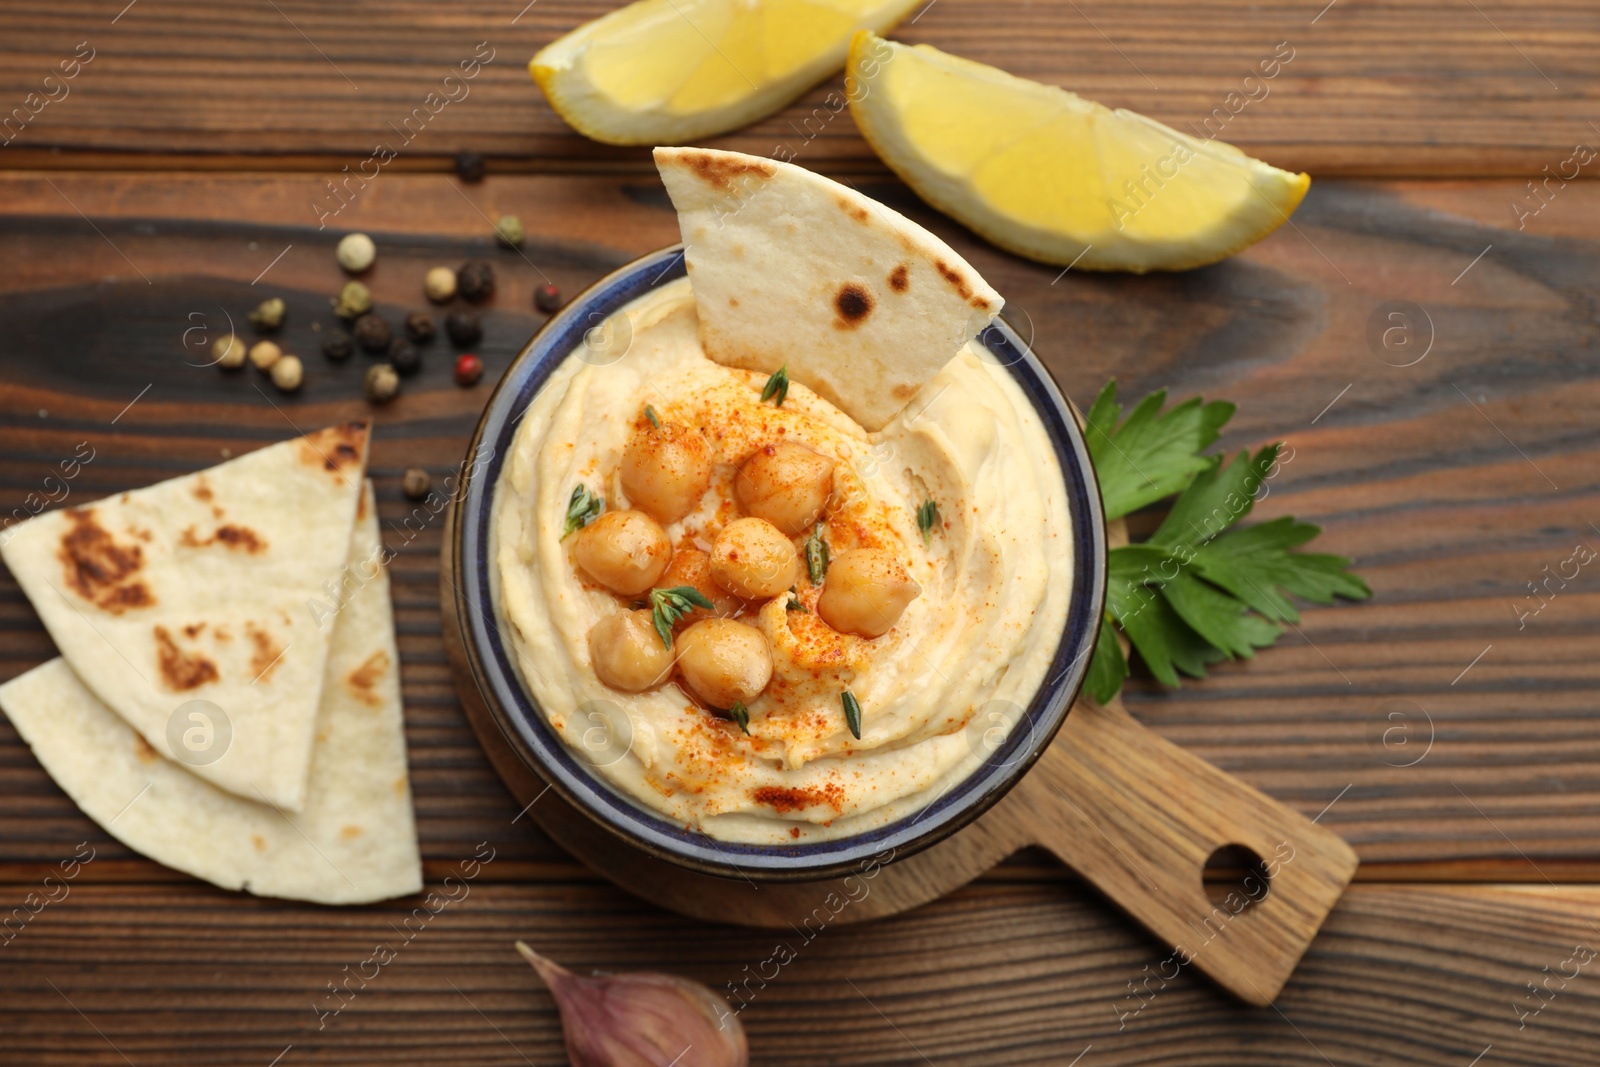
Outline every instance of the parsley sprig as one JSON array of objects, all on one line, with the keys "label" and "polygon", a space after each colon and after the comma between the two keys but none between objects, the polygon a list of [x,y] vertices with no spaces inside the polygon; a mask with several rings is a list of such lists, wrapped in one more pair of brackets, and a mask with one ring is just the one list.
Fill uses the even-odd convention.
[{"label": "parsley sprig", "polygon": [[665,647],[672,648],[672,628],[683,617],[698,607],[714,611],[714,604],[693,585],[651,590],[649,600],[654,628],[663,641]]},{"label": "parsley sprig", "polygon": [[569,499],[562,539],[592,522],[604,512],[605,502],[603,498],[593,493],[587,486],[580,483],[574,489]]},{"label": "parsley sprig", "polygon": [[737,724],[746,736],[750,736],[749,723],[749,712],[743,702],[737,700],[728,710],[728,714],[731,720]]},{"label": "parsley sprig", "polygon": [[1119,626],[1157,681],[1178,687],[1180,673],[1202,679],[1208,664],[1237,657],[1253,658],[1254,650],[1272,645],[1299,615],[1286,593],[1326,605],[1337,596],[1365,600],[1372,592],[1343,556],[1292,551],[1316,537],[1321,528],[1286,517],[1243,528],[1234,526],[1249,513],[1261,486],[1276,473],[1280,443],[1234,457],[1203,454],[1235,411],[1235,405],[1192,398],[1163,412],[1164,389],[1145,397],[1124,420],[1112,380],[1099,394],[1086,418],[1085,437],[1097,472],[1107,523],[1178,493],[1161,525],[1145,542],[1112,548],[1109,553],[1106,608],[1085,685],[1101,704],[1115,696],[1130,671],[1114,629]]}]

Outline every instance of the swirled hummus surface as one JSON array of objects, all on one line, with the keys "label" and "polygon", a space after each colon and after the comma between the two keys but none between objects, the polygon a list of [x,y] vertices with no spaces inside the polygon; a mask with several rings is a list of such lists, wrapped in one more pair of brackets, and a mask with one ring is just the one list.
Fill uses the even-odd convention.
[{"label": "swirled hummus surface", "polygon": [[[528,690],[553,729],[607,782],[638,805],[719,839],[752,843],[793,843],[860,833],[920,810],[990,758],[1041,686],[1062,634],[1073,577],[1073,548],[1063,482],[1054,449],[1030,403],[1006,370],[980,357],[975,344],[958,353],[881,432],[869,433],[796,379],[780,405],[760,399],[768,376],[712,362],[700,347],[694,298],[686,279],[663,286],[623,309],[555,371],[524,413],[495,493],[492,551],[503,634]],[[662,526],[674,549],[709,548],[725,526],[742,515],[733,486],[736,471],[756,452],[777,442],[794,442],[835,461],[833,487],[818,527],[792,538],[802,564],[792,593],[723,610],[759,630],[771,648],[772,679],[748,705],[748,731],[684,687],[680,671],[645,692],[619,692],[597,678],[587,636],[606,617],[642,606],[591,581],[573,561],[574,537],[564,535],[574,487],[587,486],[613,511],[630,507],[617,470],[648,406],[650,416],[698,430],[710,447],[711,485],[688,515]],[[897,556],[920,589],[888,632],[873,638],[834,631],[819,614],[804,547],[813,536],[826,540],[833,559],[854,548],[882,549]],[[861,706],[860,738],[853,736],[841,703],[847,690]],[[924,536],[917,512],[928,500],[937,504],[937,520]]]}]

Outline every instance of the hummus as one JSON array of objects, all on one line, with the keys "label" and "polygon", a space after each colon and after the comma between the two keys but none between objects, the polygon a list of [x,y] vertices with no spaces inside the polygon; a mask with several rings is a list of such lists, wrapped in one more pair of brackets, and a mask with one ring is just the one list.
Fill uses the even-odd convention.
[{"label": "hummus", "polygon": [[[1073,577],[1073,548],[1063,481],[1051,440],[1013,377],[968,345],[879,432],[869,433],[796,379],[780,405],[760,400],[767,375],[713,363],[701,349],[694,296],[684,278],[633,301],[598,332],[608,344],[580,347],[556,370],[525,411],[495,492],[491,550],[499,618],[524,684],[551,727],[615,789],[644,808],[721,840],[767,844],[835,838],[867,831],[919,811],[990,758],[1042,685],[1062,634]],[[585,485],[613,511],[628,507],[617,468],[646,405],[655,417],[698,429],[709,445],[713,478],[698,507],[663,528],[675,549],[709,549],[718,532],[741,515],[731,485],[740,464],[771,442],[795,442],[835,461],[833,487],[820,529],[834,557],[856,547],[895,553],[921,589],[887,633],[873,639],[832,630],[816,611],[818,592],[805,575],[805,533],[793,538],[802,562],[795,593],[737,608],[741,621],[758,628],[772,649],[772,681],[748,705],[748,731],[691,696],[677,676],[643,693],[620,692],[599,681],[587,637],[601,619],[639,606],[589,581],[572,560],[573,537],[563,536],[574,487]],[[852,735],[840,699],[846,690],[860,703],[860,738]],[[937,503],[938,520],[924,537],[917,514],[926,501]],[[616,338],[632,338],[619,359]]]}]

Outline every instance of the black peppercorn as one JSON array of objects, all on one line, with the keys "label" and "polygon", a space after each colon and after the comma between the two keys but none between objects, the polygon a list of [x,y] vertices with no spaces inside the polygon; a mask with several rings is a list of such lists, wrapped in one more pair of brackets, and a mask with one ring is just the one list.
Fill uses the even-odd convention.
[{"label": "black peppercorn", "polygon": [[492,267],[484,261],[469,261],[459,268],[457,274],[457,292],[469,301],[478,302],[488,298],[495,290],[495,280]]},{"label": "black peppercorn", "polygon": [[486,170],[485,161],[480,154],[468,151],[462,151],[457,154],[455,161],[455,166],[458,177],[463,182],[474,183],[480,181],[484,178]]},{"label": "black peppercorn", "polygon": [[421,365],[421,357],[419,352],[415,347],[403,340],[396,339],[389,350],[388,359],[390,363],[401,376],[411,376],[419,370]]},{"label": "black peppercorn", "polygon": [[332,330],[323,338],[321,346],[323,354],[331,361],[343,361],[352,355],[354,348],[353,340],[349,334],[341,330]]},{"label": "black peppercorn", "polygon": [[354,340],[363,350],[375,354],[381,354],[387,351],[392,339],[392,332],[388,323],[375,314],[368,313],[357,318],[353,327]]},{"label": "black peppercorn", "polygon": [[436,327],[431,316],[423,312],[414,312],[409,314],[405,322],[405,331],[410,340],[418,344],[426,344],[434,339],[436,332]]},{"label": "black peppercorn", "polygon": [[452,311],[446,318],[445,327],[450,338],[456,345],[465,347],[476,344],[482,338],[482,329],[479,316],[471,310]]},{"label": "black peppercorn", "polygon": [[560,291],[554,284],[547,284],[536,289],[534,300],[537,309],[546,313],[552,313],[560,309],[562,302]]}]

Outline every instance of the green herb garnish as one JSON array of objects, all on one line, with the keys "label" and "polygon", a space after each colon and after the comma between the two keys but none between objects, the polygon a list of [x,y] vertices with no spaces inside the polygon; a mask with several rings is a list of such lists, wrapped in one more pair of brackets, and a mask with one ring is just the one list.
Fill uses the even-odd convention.
[{"label": "green herb garnish", "polygon": [[937,527],[938,519],[938,504],[930,498],[924,501],[917,509],[916,516],[917,524],[926,546],[931,543],[931,535]]},{"label": "green herb garnish", "polygon": [[584,484],[578,484],[574,489],[569,499],[562,539],[592,522],[603,513],[605,506],[604,499],[594,494]]},{"label": "green herb garnish", "polygon": [[789,595],[790,597],[785,606],[787,612],[809,613],[809,611],[799,599],[795,592],[791,590]]},{"label": "green herb garnish", "polygon": [[714,604],[692,585],[652,590],[649,598],[654,626],[665,647],[672,648],[672,628],[682,617],[693,611],[696,607],[714,610]]},{"label": "green herb garnish", "polygon": [[728,711],[729,716],[741,729],[746,736],[750,736],[748,710],[742,702],[736,701]]},{"label": "green herb garnish", "polygon": [[1230,528],[1248,514],[1262,485],[1276,473],[1281,444],[1268,445],[1256,453],[1242,452],[1229,464],[1223,455],[1204,455],[1236,408],[1231,404],[1190,399],[1162,413],[1165,390],[1147,396],[1122,422],[1113,380],[1102,390],[1086,418],[1085,438],[1097,472],[1107,523],[1177,493],[1162,524],[1145,542],[1110,549],[1105,611],[1085,686],[1101,704],[1116,696],[1130,670],[1114,629],[1119,626],[1154,677],[1164,685],[1180,686],[1179,673],[1202,679],[1206,665],[1240,656],[1248,658],[1279,640],[1283,622],[1296,623],[1299,617],[1286,592],[1326,605],[1337,596],[1365,600],[1372,592],[1344,557],[1291,551],[1318,535],[1320,527],[1285,517],[1249,527]]},{"label": "green herb garnish", "polygon": [[841,697],[844,712],[848,726],[853,736],[857,739],[861,739],[861,709],[856,697],[850,691],[844,690]]},{"label": "green herb garnish", "polygon": [[646,404],[644,408],[644,415],[655,429],[660,429],[661,425],[661,420],[651,405]]},{"label": "green herb garnish", "polygon": [[760,397],[761,402],[776,398],[775,406],[781,407],[786,398],[790,382],[786,363],[771,375],[765,385]]},{"label": "green herb garnish", "polygon": [[821,524],[818,524],[805,543],[805,553],[810,581],[815,586],[820,586],[823,582],[830,559],[830,551],[828,543],[821,536]]}]

